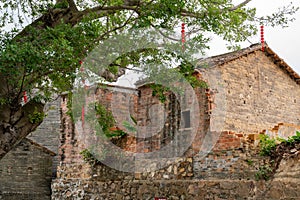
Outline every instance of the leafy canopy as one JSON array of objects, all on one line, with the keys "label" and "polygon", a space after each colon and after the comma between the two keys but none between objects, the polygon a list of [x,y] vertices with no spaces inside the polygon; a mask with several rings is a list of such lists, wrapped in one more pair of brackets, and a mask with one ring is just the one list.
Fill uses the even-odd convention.
[{"label": "leafy canopy", "polygon": [[[15,105],[21,105],[22,91],[27,91],[38,100],[49,100],[52,94],[70,90],[73,84],[76,71],[80,66],[78,61],[83,59],[94,47],[102,41],[114,35],[120,34],[134,28],[153,27],[158,29],[167,28],[171,30],[180,27],[180,23],[184,21],[188,27],[186,34],[190,43],[199,44],[202,48],[200,52],[207,48],[206,44],[209,39],[205,36],[209,32],[215,33],[233,45],[244,40],[256,34],[257,25],[262,22],[275,26],[277,25],[286,26],[288,22],[294,19],[290,17],[299,9],[289,5],[269,16],[261,17],[256,16],[256,9],[245,7],[252,0],[245,0],[235,6],[231,0],[200,0],[196,1],[170,0],[72,0],[24,0],[20,1],[8,0],[0,0],[0,43],[1,47],[0,54],[0,99],[1,104]],[[102,76],[113,81],[124,73],[124,69],[128,68],[129,64],[141,62],[137,51],[121,57],[114,62]],[[157,55],[152,57],[158,59],[163,55],[152,50],[142,52],[147,55]],[[179,42],[181,38],[171,38]]]}]

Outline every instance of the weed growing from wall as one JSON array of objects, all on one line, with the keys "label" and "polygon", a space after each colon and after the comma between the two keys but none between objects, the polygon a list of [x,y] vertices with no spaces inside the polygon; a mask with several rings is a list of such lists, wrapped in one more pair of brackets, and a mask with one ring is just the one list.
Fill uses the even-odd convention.
[{"label": "weed growing from wall", "polygon": [[266,165],[260,166],[255,176],[257,180],[268,180],[272,178],[278,168],[281,161],[283,157],[283,155],[292,155],[294,151],[295,152],[299,151],[300,149],[300,132],[296,130],[296,135],[292,136],[287,139],[277,138],[273,138],[273,139],[266,135],[260,135],[260,155],[269,157],[269,161]]},{"label": "weed growing from wall", "polygon": [[260,155],[263,156],[270,156],[275,149],[276,145],[276,141],[275,139],[271,139],[268,135],[262,135],[261,133],[260,138],[260,149],[261,147]]}]

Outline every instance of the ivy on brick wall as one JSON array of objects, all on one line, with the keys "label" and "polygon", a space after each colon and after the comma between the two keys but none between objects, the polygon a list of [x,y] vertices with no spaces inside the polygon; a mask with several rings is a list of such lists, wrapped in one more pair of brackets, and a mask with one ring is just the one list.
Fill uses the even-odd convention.
[{"label": "ivy on brick wall", "polygon": [[181,74],[183,74],[184,77],[190,85],[194,88],[202,87],[203,88],[207,88],[208,86],[206,82],[202,80],[200,80],[194,75],[195,71],[195,68],[191,63],[185,62],[181,64],[178,69]]},{"label": "ivy on brick wall", "polygon": [[120,129],[112,129],[116,126],[116,122],[111,111],[107,110],[102,104],[98,103],[96,103],[95,108],[97,116],[97,120],[99,124],[102,128],[102,130],[105,135],[106,136],[110,138],[113,137],[122,137],[128,134],[124,131]]},{"label": "ivy on brick wall", "polygon": [[[97,120],[102,130],[101,132],[107,137],[113,139],[111,138],[116,138],[118,139],[123,138],[128,133],[116,127],[116,122],[111,111],[109,110],[103,105],[99,103],[95,103],[97,104],[94,104],[97,117]],[[100,163],[99,158],[105,159],[107,156],[105,151],[107,150],[103,149],[100,156],[99,154],[95,155],[95,151],[92,150],[94,149],[85,149],[79,153],[81,154],[81,155],[86,162],[92,165],[95,165]],[[129,122],[125,121],[124,120],[123,124],[126,129],[131,132],[136,131],[135,127],[130,124]],[[132,116],[132,119],[135,124],[136,122]]]},{"label": "ivy on brick wall", "polygon": [[[179,64],[179,67],[175,69],[169,69],[172,70],[178,70],[179,73],[182,74],[186,81],[194,88],[200,88],[198,87],[204,88],[208,88],[208,86],[206,82],[202,80],[200,80],[194,75],[195,71],[195,70],[194,66],[190,63],[186,62],[182,62],[180,66]],[[151,84],[150,87],[152,90],[152,96],[156,96],[163,104],[166,100],[166,95],[170,90],[170,88],[162,86],[163,85],[157,84]]]}]

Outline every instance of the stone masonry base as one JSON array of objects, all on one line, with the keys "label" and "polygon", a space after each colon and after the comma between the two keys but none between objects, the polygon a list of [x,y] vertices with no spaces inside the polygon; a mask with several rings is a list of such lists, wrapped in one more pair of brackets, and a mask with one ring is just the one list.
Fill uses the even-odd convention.
[{"label": "stone masonry base", "polygon": [[152,181],[146,180],[131,180],[100,182],[85,180],[75,180],[57,180],[52,183],[52,200],[67,199],[100,200],[152,200],[156,197],[165,197],[169,200],[200,200],[204,199],[219,200],[234,200],[245,199],[249,200],[264,199],[272,200],[291,199],[299,199],[300,184],[290,179],[285,181],[281,180],[276,181],[276,179],[270,182],[249,180],[180,180],[176,181],[172,180],[156,180]]}]

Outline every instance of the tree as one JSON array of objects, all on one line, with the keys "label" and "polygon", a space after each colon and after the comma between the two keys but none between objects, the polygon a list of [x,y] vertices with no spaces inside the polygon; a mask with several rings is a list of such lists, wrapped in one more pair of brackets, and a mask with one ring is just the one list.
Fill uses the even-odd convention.
[{"label": "tree", "polygon": [[[211,1],[205,0],[193,1],[171,0],[81,0],[25,0],[21,1],[1,0],[0,5],[1,28],[0,41],[1,48],[0,57],[0,160],[4,156],[22,139],[35,129],[43,120],[44,115],[43,111],[45,103],[51,100],[54,94],[70,90],[74,81],[76,71],[80,65],[78,61],[82,59],[100,42],[112,36],[133,28],[149,27],[174,29],[183,19],[191,29],[188,33],[193,41],[198,43],[205,47],[207,40],[204,33],[211,32],[221,36],[226,40],[233,44],[243,41],[256,33],[257,24],[262,21],[269,23],[273,26],[278,25],[285,25],[292,20],[290,16],[298,9],[290,5],[269,16],[258,18],[254,8],[245,8],[251,0],[246,0],[235,6],[231,0],[217,0]],[[108,68],[99,75],[114,81],[123,74],[129,63],[134,61],[133,56],[121,58],[127,62],[121,62],[112,69]],[[31,97],[27,103],[23,104],[23,94],[25,90]],[[15,27],[6,32],[8,25]]]}]

